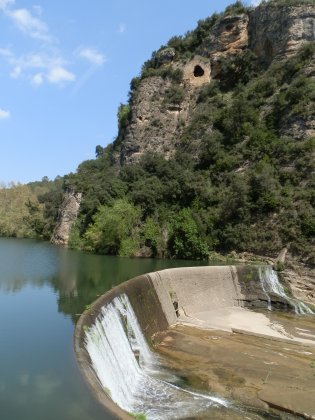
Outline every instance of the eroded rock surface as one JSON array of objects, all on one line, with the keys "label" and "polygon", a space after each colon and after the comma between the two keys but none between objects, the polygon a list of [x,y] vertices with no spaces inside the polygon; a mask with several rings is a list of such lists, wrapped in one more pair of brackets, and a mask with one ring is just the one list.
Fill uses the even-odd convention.
[{"label": "eroded rock surface", "polygon": [[273,5],[269,3],[258,6],[251,14],[249,26],[249,46],[260,59],[264,63],[269,64],[274,59],[278,60],[289,57],[296,53],[303,43],[315,40],[315,11],[314,6],[308,5],[300,5],[290,7]]},{"label": "eroded rock surface", "polygon": [[[232,253],[233,257],[239,262],[244,263],[252,263],[263,262],[272,266],[277,266],[278,262],[283,265],[283,269],[279,274],[282,282],[287,288],[291,290],[291,294],[298,299],[305,302],[315,308],[315,269],[313,266],[304,264],[299,261],[290,254],[286,248],[282,249],[276,258],[259,256],[249,253]],[[246,269],[250,271],[250,268]]]},{"label": "eroded rock surface", "polygon": [[306,265],[295,262],[291,260],[288,263],[286,268],[281,274],[283,281],[288,284],[294,296],[301,300],[314,306],[315,308],[315,269]]},{"label": "eroded rock surface", "polygon": [[64,199],[62,205],[59,210],[58,219],[51,241],[54,244],[63,246],[67,246],[68,244],[70,233],[71,228],[77,217],[80,208],[80,204],[82,199],[82,194],[71,191],[67,191],[64,196]]},{"label": "eroded rock surface", "polygon": [[202,49],[203,52],[210,57],[212,69],[213,77],[220,77],[221,63],[222,59],[236,55],[242,52],[248,45],[249,38],[248,37],[248,31],[249,17],[246,13],[241,15],[227,16],[219,20],[217,24],[213,28],[212,32],[206,40]]},{"label": "eroded rock surface", "polygon": [[[183,378],[194,388],[205,389],[212,393],[232,399],[237,403],[242,403],[270,413],[281,419],[287,419],[291,418],[288,413],[305,418],[315,418],[315,401],[313,397],[315,391],[314,370],[314,359],[315,346],[307,346],[294,344],[280,340],[252,335],[225,332],[218,330],[204,330],[178,325],[154,336],[154,347],[162,356],[167,356],[168,366]],[[304,330],[309,329],[314,332],[314,325],[310,320],[294,320],[295,325]],[[277,408],[280,412],[273,412],[272,408]]]},{"label": "eroded rock surface", "polygon": [[135,162],[146,152],[153,151],[169,157],[171,151],[169,141],[170,136],[175,135],[179,124],[179,117],[182,107],[176,106],[171,108],[164,104],[164,98],[166,93],[171,87],[171,80],[165,80],[161,77],[150,77],[142,81],[134,96],[132,106],[130,123],[127,128],[124,137],[121,150],[120,162],[123,164]]},{"label": "eroded rock surface", "polygon": [[[166,71],[180,69],[183,73],[183,80],[174,84],[169,76],[152,75],[142,79],[132,95],[130,120],[126,128],[119,134],[118,139],[114,145],[113,159],[118,166],[138,161],[142,155],[148,152],[160,153],[168,159],[173,157],[178,148],[185,125],[189,125],[198,101],[200,88],[214,79],[220,80],[225,60],[233,59],[247,51],[253,52],[253,60],[257,60],[261,69],[266,68],[271,64],[288,58],[296,54],[304,43],[315,41],[315,6],[306,4],[290,6],[271,1],[265,2],[253,10],[245,13],[227,14],[220,17],[203,37],[200,44],[189,58],[177,56],[176,49],[169,47],[161,49],[155,57],[158,68]],[[282,135],[288,135],[298,140],[315,135],[314,117],[311,104],[308,114],[284,118],[278,131]],[[197,131],[189,140],[190,153],[197,157],[200,141]],[[307,77],[315,77],[315,60],[311,60],[304,70]],[[272,97],[261,112],[269,114]],[[177,91],[175,101],[170,100],[170,92]],[[209,122],[209,133],[213,128]]]}]

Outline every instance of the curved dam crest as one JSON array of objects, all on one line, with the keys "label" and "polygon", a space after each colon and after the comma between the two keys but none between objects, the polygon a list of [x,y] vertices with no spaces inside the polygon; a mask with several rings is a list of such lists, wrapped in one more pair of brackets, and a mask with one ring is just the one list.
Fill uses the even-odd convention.
[{"label": "curved dam crest", "polygon": [[[272,267],[243,266],[202,267],[169,269],[147,274],[128,281],[116,287],[101,297],[81,317],[76,327],[75,340],[75,348],[79,364],[87,380],[100,402],[120,418],[130,418],[130,414],[144,414],[148,419],[197,418],[211,410],[212,414],[211,418],[243,418],[238,408],[233,406],[224,396],[214,393],[195,391],[190,387],[182,387],[180,376],[166,368],[162,359],[167,352],[175,350],[169,348],[170,343],[178,338],[176,327],[193,328],[202,331],[220,331],[224,334],[242,334],[285,343],[288,347],[292,344],[304,347],[300,350],[305,352],[304,346],[315,346],[315,335],[302,328],[293,332],[277,321],[273,321],[262,311],[273,313],[276,308],[294,313],[313,315],[312,309],[295,299],[287,296]],[[151,350],[152,344],[156,344],[160,340],[157,346],[158,352]],[[165,335],[160,337],[161,332],[171,332]],[[287,412],[298,412],[290,409],[285,408]],[[313,350],[305,353],[313,355]],[[253,414],[252,418],[262,418]],[[232,409],[234,415],[229,414]]]}]

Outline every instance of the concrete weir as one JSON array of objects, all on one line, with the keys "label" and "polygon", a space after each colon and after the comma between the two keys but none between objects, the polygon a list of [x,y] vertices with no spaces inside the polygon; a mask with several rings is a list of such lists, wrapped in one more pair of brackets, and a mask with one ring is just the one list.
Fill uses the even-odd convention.
[{"label": "concrete weir", "polygon": [[[276,308],[294,314],[301,313],[312,317],[312,309],[292,298],[285,295],[280,285],[273,285],[278,281],[271,267],[245,266],[207,266],[201,267],[168,269],[136,277],[114,288],[99,298],[79,319],[75,333],[75,349],[79,365],[98,400],[118,418],[130,418],[130,413],[144,413],[146,418],[159,419],[182,418],[195,418],[213,407],[212,418],[244,418],[230,415],[216,417],[215,410],[222,412],[230,405],[225,398],[231,399],[231,394],[216,392],[212,395],[181,388],[174,377],[161,366],[160,357],[170,356],[174,362],[170,366],[174,371],[179,370],[180,363],[176,364],[178,354],[188,353],[185,338],[188,330],[204,332],[191,334],[192,341],[201,352],[211,351],[203,347],[207,339],[219,340],[211,335],[211,331],[220,332],[224,340],[236,336],[246,336],[250,347],[252,338],[261,340],[280,342],[288,350],[315,357],[315,332],[304,328],[289,329],[278,320],[272,320],[267,313],[276,314]],[[278,406],[285,411],[300,415],[302,408],[289,406],[284,403],[276,404],[273,400],[268,404],[268,389],[264,389],[264,396],[257,404],[254,398],[248,404],[262,409]],[[309,418],[315,415],[315,406],[311,405],[302,415]],[[270,359],[261,363],[273,365],[280,364]],[[236,398],[248,402],[246,398],[241,398],[238,393]],[[171,347],[175,342],[179,343],[177,348]],[[192,366],[196,361],[192,353]],[[152,345],[158,353],[152,351]],[[271,278],[270,284],[265,279]]]}]

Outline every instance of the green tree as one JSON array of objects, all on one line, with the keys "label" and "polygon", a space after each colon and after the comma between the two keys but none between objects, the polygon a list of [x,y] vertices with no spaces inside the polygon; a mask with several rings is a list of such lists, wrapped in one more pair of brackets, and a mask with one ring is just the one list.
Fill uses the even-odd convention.
[{"label": "green tree", "polygon": [[120,130],[122,130],[126,128],[128,124],[131,114],[131,108],[129,104],[120,104],[117,115],[118,117],[118,126]]},{"label": "green tree", "polygon": [[84,236],[84,246],[86,250],[93,251],[105,254],[119,254],[123,247],[126,249],[126,241],[130,242],[130,238],[134,238],[136,234],[140,219],[140,210],[125,199],[119,199],[114,202],[112,206],[100,206],[93,218],[93,222],[87,230]]},{"label": "green tree", "polygon": [[181,210],[173,219],[171,222],[169,245],[170,254],[178,258],[187,259],[206,259],[209,253],[209,249],[205,240],[201,237],[201,233],[195,220],[192,213],[192,210],[187,208]]},{"label": "green tree", "polygon": [[149,247],[152,251],[153,256],[162,257],[162,258],[166,255],[167,249],[168,228],[151,217],[148,217],[142,227],[141,232],[141,237],[145,245],[145,246]]},{"label": "green tree", "polygon": [[267,162],[262,161],[256,166],[255,170],[251,171],[249,183],[250,185],[250,194],[254,209],[259,212],[262,213],[273,211],[279,207],[280,203],[280,199],[279,195],[280,187],[276,176],[275,171],[271,164]]}]

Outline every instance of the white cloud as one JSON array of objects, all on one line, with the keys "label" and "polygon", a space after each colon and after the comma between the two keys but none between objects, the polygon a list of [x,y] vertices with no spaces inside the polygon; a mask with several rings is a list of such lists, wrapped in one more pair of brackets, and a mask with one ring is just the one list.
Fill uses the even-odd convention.
[{"label": "white cloud", "polygon": [[42,73],[38,73],[34,75],[31,79],[32,84],[39,86],[43,84],[44,80],[43,74]]},{"label": "white cloud", "polygon": [[47,26],[45,22],[44,22],[38,18],[33,16],[29,10],[25,9],[14,9],[12,10],[8,10],[6,13],[13,21],[18,28],[24,33],[29,36],[33,38],[48,42],[52,41],[52,38],[50,34]]},{"label": "white cloud", "polygon": [[[39,86],[45,83],[49,83],[62,86],[67,83],[76,81],[77,77],[69,68],[69,63],[62,57],[62,53],[57,46],[57,39],[52,36],[46,23],[41,19],[42,11],[41,6],[34,4],[31,9],[15,7],[15,0],[0,0],[0,9],[14,24],[19,30],[28,36],[41,42],[41,50],[38,52],[31,52],[17,56],[11,48],[0,48],[0,56],[10,67],[9,75],[13,79],[20,79],[29,81],[33,85]],[[76,85],[77,89],[81,88],[94,73],[99,68],[106,62],[106,56],[96,48],[92,47],[80,47],[74,53],[76,59],[82,59],[86,61],[90,64],[90,69],[80,77]],[[120,32],[125,32],[125,26],[120,24]]]},{"label": "white cloud", "polygon": [[35,68],[33,69],[40,68],[46,68],[50,67],[50,62],[56,60],[54,59],[49,57],[45,54],[41,53],[32,53],[20,57],[18,60],[20,64],[23,68]]},{"label": "white cloud", "polygon": [[97,66],[102,66],[106,60],[104,55],[96,49],[94,48],[82,48],[77,52],[77,56],[86,60],[90,63]]},{"label": "white cloud", "polygon": [[33,9],[35,13],[39,16],[41,16],[43,12],[42,7],[39,5],[33,5]]},{"label": "white cloud", "polygon": [[10,118],[10,111],[5,110],[0,108],[0,120],[2,120]]},{"label": "white cloud", "polygon": [[122,34],[123,33],[126,31],[126,25],[122,23],[121,23],[118,28],[118,32]]},{"label": "white cloud", "polygon": [[51,68],[47,75],[47,79],[50,83],[57,84],[62,84],[65,82],[73,82],[76,78],[76,76],[72,73],[64,68],[60,66],[56,66]]},{"label": "white cloud", "polygon": [[75,81],[76,77],[73,73],[67,70],[67,62],[59,55],[51,56],[45,53],[32,53],[24,55],[18,57],[14,55],[10,49],[0,49],[0,56],[2,56],[12,68],[9,76],[14,79],[21,77],[31,81],[31,83],[38,86],[43,84],[45,81],[50,83],[63,85],[67,82],[71,82]]},{"label": "white cloud", "polygon": [[81,47],[74,51],[74,55],[78,58],[84,59],[84,60],[88,61],[91,65],[83,75],[79,79],[76,83],[73,90],[74,94],[78,92],[88,81],[106,61],[106,57],[99,51],[94,47]]},{"label": "white cloud", "polygon": [[[49,43],[53,41],[53,37],[50,35],[49,30],[47,24],[38,17],[35,17],[31,12],[31,11],[25,8],[14,8],[15,0],[0,0],[0,9],[5,15],[11,19],[18,29],[28,36]],[[42,11],[41,7],[36,4],[33,8],[34,12],[37,16],[41,15]]]},{"label": "white cloud", "polygon": [[0,56],[1,56],[6,59],[6,61],[10,62],[13,58],[14,56],[12,52],[9,48],[0,48]]},{"label": "white cloud", "polygon": [[13,5],[15,1],[13,0],[0,0],[0,10],[1,10],[5,11],[9,6]]},{"label": "white cloud", "polygon": [[18,79],[21,76],[22,70],[20,66],[15,66],[11,72],[10,73],[10,77],[14,79]]}]

